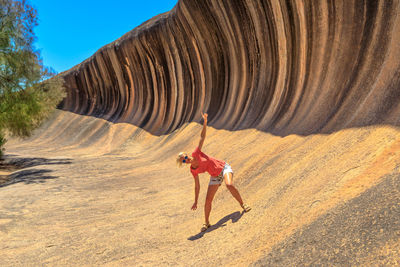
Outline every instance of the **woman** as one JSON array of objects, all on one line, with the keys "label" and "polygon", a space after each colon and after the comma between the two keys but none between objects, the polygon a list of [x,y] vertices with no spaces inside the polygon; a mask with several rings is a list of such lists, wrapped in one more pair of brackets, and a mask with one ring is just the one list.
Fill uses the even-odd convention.
[{"label": "woman", "polygon": [[205,222],[201,230],[203,232],[207,230],[211,226],[209,222],[209,216],[211,211],[212,201],[217,191],[223,180],[234,198],[237,200],[245,212],[252,210],[248,205],[244,204],[242,199],[238,191],[233,184],[233,172],[230,166],[224,161],[216,159],[207,155],[201,151],[206,135],[206,131],[208,114],[201,114],[204,120],[203,127],[201,134],[201,138],[198,146],[190,156],[183,152],[179,153],[177,160],[178,165],[181,167],[183,163],[190,164],[190,170],[194,178],[195,184],[195,201],[191,209],[196,211],[197,207],[198,199],[200,188],[199,178],[198,174],[207,172],[211,175],[206,198],[204,210],[205,214]]}]

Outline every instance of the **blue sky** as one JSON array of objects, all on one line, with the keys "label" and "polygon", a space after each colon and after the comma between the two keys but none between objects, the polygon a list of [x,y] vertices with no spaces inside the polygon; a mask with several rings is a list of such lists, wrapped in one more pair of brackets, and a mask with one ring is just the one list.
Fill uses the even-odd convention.
[{"label": "blue sky", "polygon": [[35,0],[30,0],[30,3],[38,10],[39,25],[35,29],[35,33],[38,39],[34,46],[41,50],[41,55],[45,66],[51,67],[58,72],[62,72],[78,64],[95,53],[98,49],[107,44],[112,42],[142,23],[147,20],[159,14],[171,10],[176,4],[178,0],[116,0],[112,1],[100,0],[69,0],[65,1]]}]

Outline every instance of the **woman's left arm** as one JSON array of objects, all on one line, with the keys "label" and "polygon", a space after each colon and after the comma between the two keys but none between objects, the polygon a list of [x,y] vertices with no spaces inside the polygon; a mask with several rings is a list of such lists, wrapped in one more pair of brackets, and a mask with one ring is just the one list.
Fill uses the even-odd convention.
[{"label": "woman's left arm", "polygon": [[203,120],[204,120],[203,124],[203,128],[201,134],[201,138],[198,146],[199,150],[201,150],[206,136],[206,131],[208,115],[207,113],[202,114]]}]

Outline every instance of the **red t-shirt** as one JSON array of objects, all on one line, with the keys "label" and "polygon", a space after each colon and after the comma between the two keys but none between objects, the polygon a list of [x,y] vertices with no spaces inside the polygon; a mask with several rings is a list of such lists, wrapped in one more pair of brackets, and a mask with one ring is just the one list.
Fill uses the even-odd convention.
[{"label": "red t-shirt", "polygon": [[199,162],[199,166],[195,169],[194,170],[191,166],[190,169],[193,176],[197,176],[199,173],[203,173],[207,171],[210,175],[215,177],[219,175],[223,169],[225,164],[225,161],[219,160],[209,156],[204,153],[197,147],[196,148],[192,154],[193,159],[194,158]]}]

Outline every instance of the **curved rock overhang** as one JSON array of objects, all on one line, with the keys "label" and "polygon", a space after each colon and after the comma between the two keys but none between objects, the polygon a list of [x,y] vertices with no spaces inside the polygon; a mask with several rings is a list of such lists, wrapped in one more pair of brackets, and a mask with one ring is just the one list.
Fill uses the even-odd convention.
[{"label": "curved rock overhang", "polygon": [[170,12],[157,16],[141,25],[114,42],[100,49],[90,58],[68,71],[61,74],[65,80],[67,95],[60,107],[71,112],[99,117],[114,122],[129,122],[157,135],[170,133],[187,122],[201,121],[200,111],[209,112],[210,126],[231,130],[253,128],[279,135],[296,134],[328,133],[345,128],[381,124],[400,125],[400,119],[400,5],[399,1],[299,1],[257,0],[243,1],[213,0],[201,1],[181,0]]}]

